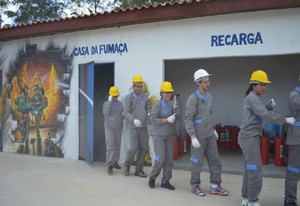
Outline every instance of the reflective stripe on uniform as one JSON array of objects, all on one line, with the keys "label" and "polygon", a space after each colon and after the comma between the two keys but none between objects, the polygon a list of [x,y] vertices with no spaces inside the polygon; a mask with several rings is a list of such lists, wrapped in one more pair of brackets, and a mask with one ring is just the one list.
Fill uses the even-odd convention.
[{"label": "reflective stripe on uniform", "polygon": [[115,116],[109,116],[108,115],[107,120],[112,121],[116,120],[118,118]]},{"label": "reflective stripe on uniform", "polygon": [[193,120],[193,124],[195,125],[202,124],[204,122],[200,119],[195,119],[197,120]]},{"label": "reflective stripe on uniform", "polygon": [[300,127],[300,121],[296,121],[298,122],[295,122],[293,126],[296,127]]},{"label": "reflective stripe on uniform", "polygon": [[155,161],[159,161],[160,159],[160,157],[159,156],[155,156]]},{"label": "reflective stripe on uniform", "polygon": [[200,160],[194,157],[191,157],[190,160],[194,163],[198,163]]},{"label": "reflective stripe on uniform", "polygon": [[259,119],[255,119],[251,121],[250,124],[252,125],[256,125],[261,123],[261,120]]},{"label": "reflective stripe on uniform", "polygon": [[252,170],[253,171],[257,170],[257,165],[255,164],[246,163],[246,166],[247,170]]},{"label": "reflective stripe on uniform", "polygon": [[287,169],[292,172],[295,173],[300,173],[300,169],[290,166],[289,165]]}]

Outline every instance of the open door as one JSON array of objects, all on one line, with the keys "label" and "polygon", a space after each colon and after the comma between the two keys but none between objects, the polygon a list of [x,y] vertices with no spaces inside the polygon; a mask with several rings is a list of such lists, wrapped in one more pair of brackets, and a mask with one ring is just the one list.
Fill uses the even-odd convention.
[{"label": "open door", "polygon": [[84,160],[93,165],[94,159],[94,150],[93,152],[94,145],[93,140],[94,142],[94,62],[92,62],[87,64],[79,65],[79,158]]}]

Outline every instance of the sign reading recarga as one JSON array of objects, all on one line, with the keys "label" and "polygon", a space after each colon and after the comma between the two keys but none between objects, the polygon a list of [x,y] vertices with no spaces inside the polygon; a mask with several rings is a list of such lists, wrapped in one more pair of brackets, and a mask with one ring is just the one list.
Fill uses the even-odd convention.
[{"label": "sign reading recarga", "polygon": [[231,46],[246,45],[259,44],[263,44],[263,40],[261,35],[260,32],[256,32],[258,33],[245,33],[231,34],[213,35],[211,37],[211,47],[226,46]]}]

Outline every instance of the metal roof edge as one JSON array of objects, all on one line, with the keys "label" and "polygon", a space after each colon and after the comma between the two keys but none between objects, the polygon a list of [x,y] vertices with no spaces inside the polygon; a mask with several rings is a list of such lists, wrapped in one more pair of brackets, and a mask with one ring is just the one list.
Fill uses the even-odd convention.
[{"label": "metal roof edge", "polygon": [[15,27],[3,28],[0,31],[0,42],[16,39],[27,38],[38,36],[43,36],[78,31],[121,26],[154,22],[198,17],[205,16],[245,12],[276,9],[282,9],[300,7],[300,0],[250,0],[252,1],[244,0],[199,0],[190,0],[181,2],[168,3],[124,9],[115,10],[101,14],[99,13],[95,14],[49,20],[45,20],[37,22],[33,22],[14,26]]}]

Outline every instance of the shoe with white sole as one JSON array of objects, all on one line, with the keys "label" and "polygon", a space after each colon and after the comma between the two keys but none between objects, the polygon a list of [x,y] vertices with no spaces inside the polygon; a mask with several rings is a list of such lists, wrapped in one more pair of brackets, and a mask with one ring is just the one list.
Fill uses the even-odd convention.
[{"label": "shoe with white sole", "polygon": [[242,206],[248,206],[249,200],[246,198],[242,198],[241,205]]}]

